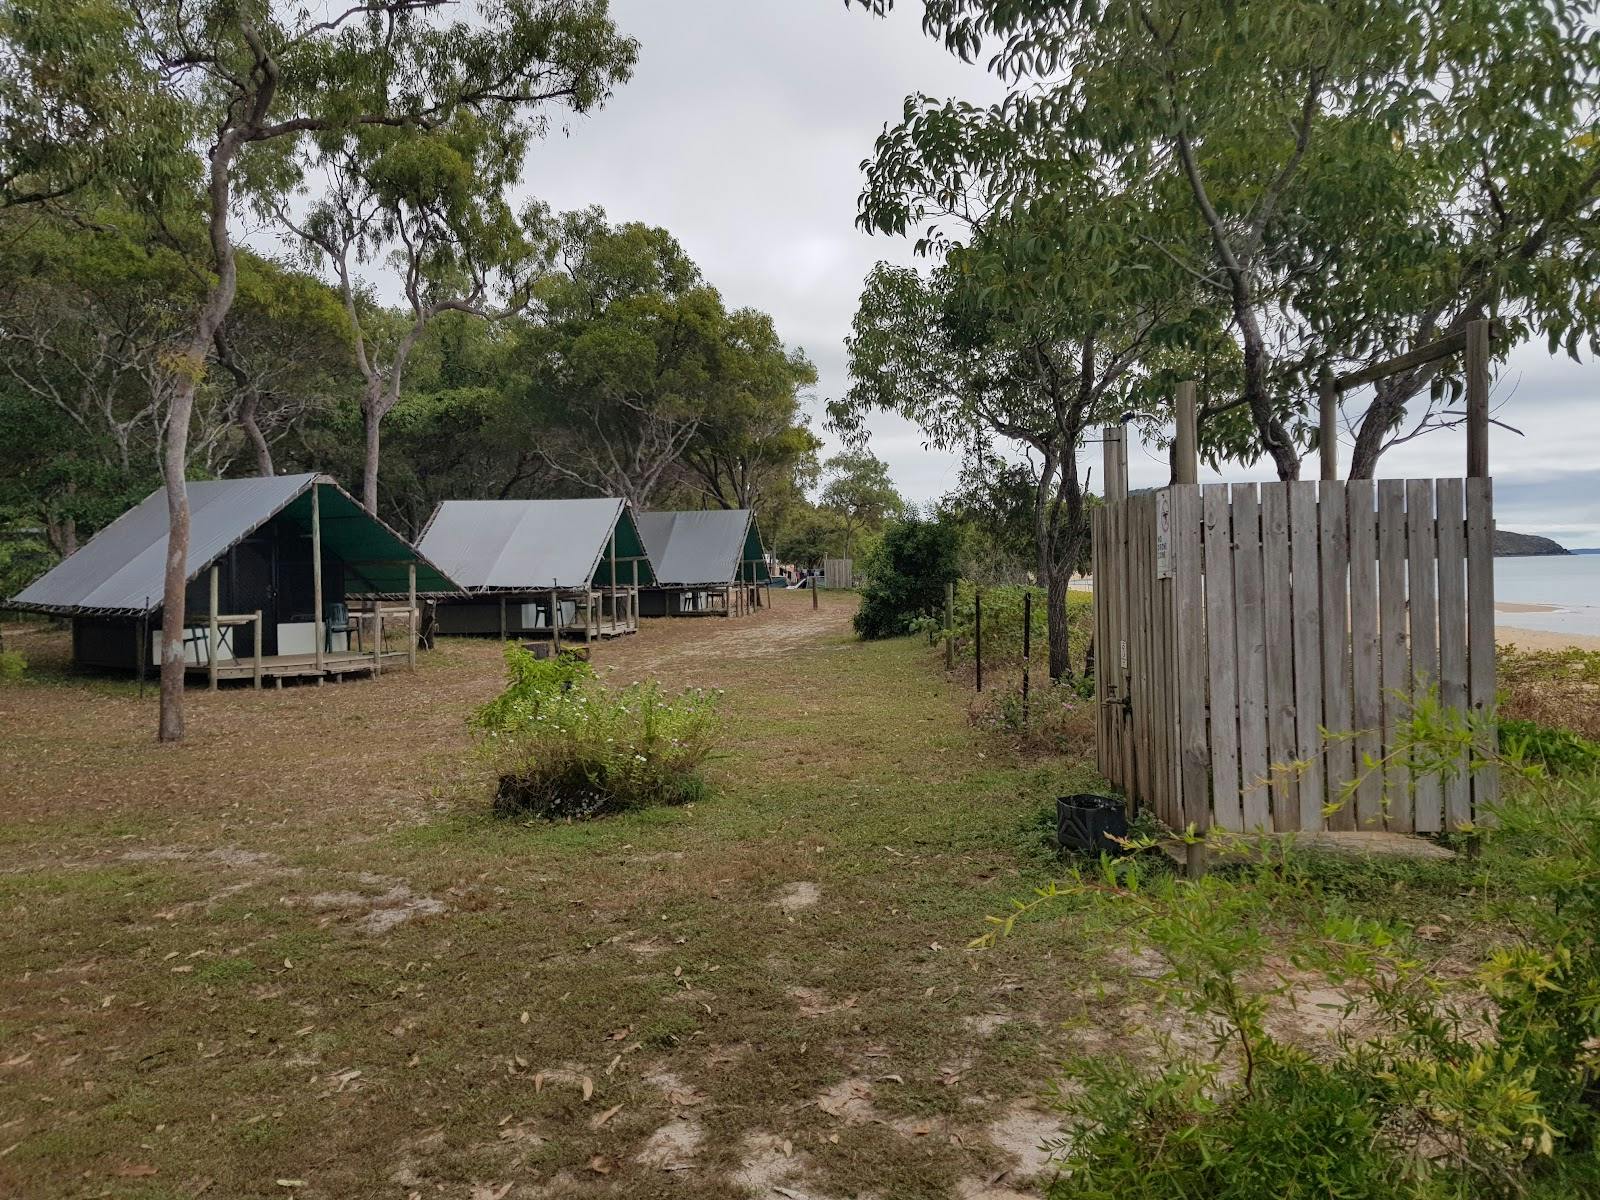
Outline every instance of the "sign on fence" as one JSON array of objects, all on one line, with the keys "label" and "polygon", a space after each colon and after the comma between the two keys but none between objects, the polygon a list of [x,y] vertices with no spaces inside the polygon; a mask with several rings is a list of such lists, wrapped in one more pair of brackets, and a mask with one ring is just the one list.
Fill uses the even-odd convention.
[{"label": "sign on fence", "polygon": [[1173,828],[1218,826],[1236,830],[1384,829],[1430,833],[1469,822],[1496,793],[1496,774],[1459,768],[1414,775],[1395,750],[1414,705],[1434,695],[1444,708],[1482,712],[1494,704],[1494,640],[1491,482],[1475,478],[1178,486],[1106,504],[1093,517],[1096,644],[1121,653],[1098,656],[1099,770]]}]

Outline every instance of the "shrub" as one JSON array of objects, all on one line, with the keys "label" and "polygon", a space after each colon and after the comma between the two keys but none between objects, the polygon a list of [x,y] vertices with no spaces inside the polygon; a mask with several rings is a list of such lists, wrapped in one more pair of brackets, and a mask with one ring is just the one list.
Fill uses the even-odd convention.
[{"label": "shrub", "polygon": [[[984,666],[1021,662],[1024,594],[1031,589],[1034,597],[1031,615],[1031,649],[1034,656],[1046,656],[1048,652],[1048,625],[1047,596],[1044,589],[1005,585],[982,588],[982,629]],[[1070,659],[1075,664],[1081,663],[1088,649],[1093,629],[1092,594],[1080,591],[1068,591],[1066,599],[1069,630]],[[970,661],[975,655],[976,588],[964,581],[957,588],[952,633],[956,640],[957,654]]]},{"label": "shrub", "polygon": [[864,561],[863,571],[867,580],[861,591],[861,602],[853,621],[857,634],[866,640],[910,635],[919,619],[931,618],[943,610],[945,585],[956,578],[959,532],[952,524],[912,515],[894,520],[886,526],[881,539]]},{"label": "shrub", "polygon": [[1498,723],[1499,744],[1504,755],[1526,764],[1537,764],[1552,774],[1593,771],[1600,766],[1600,745],[1569,731],[1550,727],[1534,721],[1503,718]]},{"label": "shrub", "polygon": [[16,682],[21,679],[26,670],[26,661],[20,653],[13,651],[0,651],[0,686]]},{"label": "shrub", "polygon": [[[1097,873],[1073,875],[1002,919],[982,944],[1042,905],[1072,904],[1079,927],[1120,932],[1146,960],[1161,965],[1149,982],[1180,1032],[1149,1049],[1073,1063],[1058,1100],[1075,1132],[1061,1153],[1052,1199],[1156,1200],[1183,1195],[1255,1200],[1256,1197],[1356,1196],[1376,1200],[1600,1195],[1600,776],[1549,774],[1505,761],[1506,799],[1480,837],[1480,856],[1432,898],[1430,914],[1454,898],[1461,882],[1473,880],[1481,909],[1475,971],[1435,970],[1418,937],[1438,936],[1364,911],[1362,898],[1325,889],[1292,850],[1262,849],[1251,864],[1192,882],[1148,874],[1136,859],[1102,860]],[[1359,1023],[1313,1051],[1271,1014],[1312,986],[1347,996]],[[1435,746],[1417,745],[1417,758],[1445,761],[1456,752],[1455,730],[1439,729]],[[1415,723],[1418,742],[1436,736],[1421,717]]]},{"label": "shrub", "polygon": [[712,751],[716,722],[714,694],[690,689],[677,698],[666,698],[653,682],[612,690],[597,680],[588,664],[568,655],[541,661],[516,645],[506,650],[509,681],[505,692],[477,712],[471,720],[498,778],[493,806],[499,814],[581,819],[660,804],[681,804],[701,799],[707,792],[701,770]]}]

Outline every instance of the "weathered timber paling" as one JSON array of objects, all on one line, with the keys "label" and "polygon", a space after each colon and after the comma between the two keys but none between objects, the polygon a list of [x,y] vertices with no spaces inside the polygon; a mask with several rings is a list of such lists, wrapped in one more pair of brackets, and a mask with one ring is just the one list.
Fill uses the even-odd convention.
[{"label": "weathered timber paling", "polygon": [[1402,748],[1402,730],[1419,702],[1479,714],[1493,707],[1494,681],[1491,489],[1487,479],[1184,485],[1109,502],[1092,519],[1095,603],[1097,764],[1111,781],[1173,828],[1435,831],[1479,821],[1498,789],[1491,767],[1468,773],[1465,757],[1441,770],[1414,770]]}]

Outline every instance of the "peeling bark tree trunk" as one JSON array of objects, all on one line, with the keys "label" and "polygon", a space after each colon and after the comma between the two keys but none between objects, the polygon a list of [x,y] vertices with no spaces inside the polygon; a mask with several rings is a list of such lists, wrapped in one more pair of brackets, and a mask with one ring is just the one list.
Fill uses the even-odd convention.
[{"label": "peeling bark tree trunk", "polygon": [[364,507],[373,515],[377,515],[378,499],[378,475],[380,456],[381,423],[383,414],[375,398],[369,397],[368,402],[363,404],[363,418],[365,445],[363,471],[362,498]]},{"label": "peeling bark tree trunk", "polygon": [[242,140],[237,129],[222,134],[210,155],[209,235],[217,278],[206,297],[188,345],[169,376],[171,389],[163,461],[163,474],[169,513],[169,541],[164,574],[158,741],[180,741],[184,733],[183,695],[185,679],[184,638],[190,515],[186,484],[189,433],[196,390],[216,334],[233,301],[238,281],[228,222],[231,203],[231,166]]}]

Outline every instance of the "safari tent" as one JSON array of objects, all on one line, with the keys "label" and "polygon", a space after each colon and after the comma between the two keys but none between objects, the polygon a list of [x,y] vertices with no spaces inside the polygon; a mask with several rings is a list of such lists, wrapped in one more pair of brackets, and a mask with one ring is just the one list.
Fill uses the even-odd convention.
[{"label": "safari tent", "polygon": [[646,616],[732,615],[760,607],[768,578],[766,553],[753,511],[746,509],[644,512],[638,515],[639,528],[656,573],[656,586],[643,588],[640,595],[640,611]]},{"label": "safari tent", "polygon": [[[304,474],[188,483],[191,521],[183,655],[189,671],[217,680],[310,678],[380,672],[386,666],[415,662],[420,597],[454,594],[454,582],[326,475]],[[71,618],[74,661],[79,665],[144,672],[160,662],[163,579],[168,546],[168,505],[160,489],[106,527],[76,552],[4,604],[8,607]],[[385,638],[386,622],[404,616],[405,636]]]},{"label": "safari tent", "polygon": [[467,595],[439,608],[440,632],[590,641],[637,631],[639,589],[656,581],[630,507],[621,499],[580,499],[540,500],[467,500],[442,502],[425,527],[418,548],[461,584]]}]

